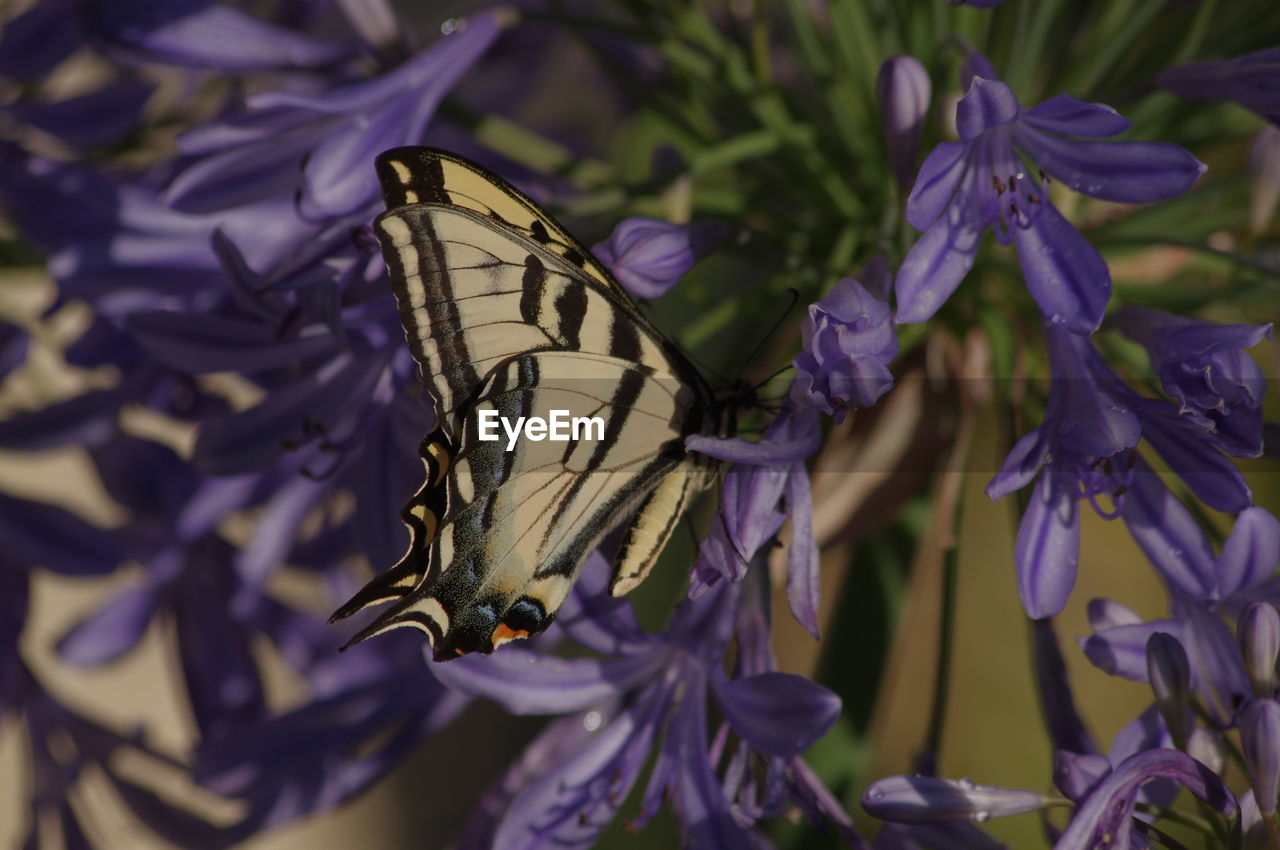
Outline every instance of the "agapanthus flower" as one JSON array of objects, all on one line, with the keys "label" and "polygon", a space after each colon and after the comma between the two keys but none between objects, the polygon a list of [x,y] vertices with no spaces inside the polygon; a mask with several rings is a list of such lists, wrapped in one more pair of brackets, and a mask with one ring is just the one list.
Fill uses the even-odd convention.
[{"label": "agapanthus flower", "polygon": [[1161,86],[1183,97],[1199,100],[1220,101],[1234,101],[1275,123],[1280,123],[1280,48],[1270,48],[1228,59],[1187,63],[1174,66],[1163,71],[1158,79]]},{"label": "agapanthus flower", "polygon": [[985,58],[974,54],[968,62],[975,73],[957,107],[956,120],[961,142],[942,142],[925,161],[907,203],[906,219],[924,234],[906,255],[896,279],[899,322],[923,322],[935,314],[970,269],[984,232],[992,227],[1002,244],[1014,243],[1029,290],[1046,319],[1076,333],[1090,333],[1099,326],[1110,294],[1110,275],[1096,250],[1056,209],[1047,196],[1050,176],[1074,190],[1105,200],[1142,203],[1175,197],[1188,189],[1206,168],[1181,147],[1167,142],[1093,142],[1126,131],[1130,123],[1109,107],[1058,95],[1028,110],[1021,107],[1011,89],[998,79]]},{"label": "agapanthus flower", "polygon": [[721,489],[721,508],[713,527],[700,545],[699,555],[691,570],[691,597],[696,597],[723,579],[741,580],[755,554],[777,533],[789,515],[792,525],[788,561],[787,595],[793,616],[817,638],[818,634],[817,614],[819,583],[819,554],[812,536],[812,497],[805,462],[819,447],[822,433],[815,412],[801,408],[783,412],[771,423],[760,441],[693,436],[686,439],[686,447],[732,464]]},{"label": "agapanthus flower", "polygon": [[1092,634],[1080,642],[1089,661],[1109,673],[1138,681],[1148,681],[1149,674],[1145,660],[1147,642],[1155,631],[1175,636],[1187,652],[1192,673],[1192,683],[1201,705],[1224,723],[1229,722],[1239,705],[1254,692],[1239,643],[1222,617],[1237,614],[1251,602],[1280,602],[1280,592],[1273,578],[1280,561],[1280,521],[1262,508],[1250,507],[1241,513],[1218,555],[1185,507],[1171,497],[1161,500],[1160,520],[1136,531],[1135,538],[1172,592],[1172,617],[1145,622],[1119,603],[1090,603]]},{"label": "agapanthus flower", "polygon": [[717,222],[699,222],[688,225],[681,225],[643,217],[631,217],[619,222],[608,240],[593,246],[592,251],[599,260],[610,269],[621,285],[635,297],[647,299],[656,298],[667,292],[701,259],[713,250],[725,235],[725,227]]},{"label": "agapanthus flower", "polygon": [[911,56],[899,55],[890,57],[882,64],[877,77],[876,92],[886,146],[893,172],[901,189],[906,190],[915,174],[923,123],[930,107],[931,83],[927,70],[920,61]]},{"label": "agapanthus flower", "polygon": [[887,303],[873,295],[857,280],[844,278],[821,300],[809,306],[808,314],[802,326],[802,350],[794,360],[796,376],[791,388],[791,400],[796,405],[820,410],[832,415],[839,424],[851,408],[871,406],[892,387],[893,379],[888,367],[899,351]]},{"label": "agapanthus flower", "polygon": [[1271,337],[1272,325],[1219,325],[1148,308],[1127,305],[1115,314],[1114,322],[1125,334],[1145,347],[1151,359],[1151,364],[1165,392],[1178,403],[1179,411],[1205,430],[1212,442],[1231,455],[1242,457],[1255,457],[1262,453],[1262,402],[1267,382],[1260,368],[1243,350]]},{"label": "agapanthus flower", "polygon": [[1088,339],[1051,325],[1045,328],[1053,379],[1042,425],[1020,438],[987,488],[987,495],[996,500],[1038,479],[1020,524],[1015,549],[1020,594],[1026,612],[1035,619],[1060,613],[1074,584],[1079,550],[1079,499],[1086,499],[1104,518],[1122,517],[1141,546],[1164,528],[1166,489],[1136,450],[1140,438],[1146,438],[1201,500],[1221,511],[1241,511],[1251,503],[1251,494],[1239,471],[1211,444],[1187,432],[1195,427],[1166,402],[1144,398],[1127,388],[1102,360]]},{"label": "agapanthus flower", "polygon": [[[468,831],[468,849],[503,845],[518,850],[548,847],[587,847],[613,819],[656,749],[657,758],[629,828],[640,829],[669,798],[683,829],[687,847],[752,848],[752,827],[760,818],[776,816],[789,795],[800,805],[815,798],[814,777],[795,761],[831,724],[840,710],[837,697],[802,677],[774,672],[768,651],[766,573],[758,561],[744,582],[723,582],[699,598],[681,603],[664,633],[647,634],[638,627],[628,602],[607,596],[608,564],[599,554],[592,556],[557,621],[559,629],[602,657],[563,659],[514,645],[488,657],[465,657],[435,668],[442,680],[467,693],[494,699],[516,714],[567,714],[550,725],[530,747],[546,760],[536,764],[523,757],[496,787]],[[726,676],[723,657],[736,638],[738,661],[734,677]],[[716,736],[708,735],[708,710],[713,702],[724,722]]]},{"label": "agapanthus flower", "polygon": [[[1101,840],[1107,847],[1134,848],[1133,837],[1135,808],[1145,790],[1157,783],[1171,781],[1186,788],[1220,814],[1230,817],[1239,813],[1236,798],[1218,776],[1190,756],[1171,748],[1144,748],[1123,758],[1095,756],[1076,758],[1061,753],[1056,779],[1059,788],[1078,805],[1068,825],[1056,838],[1054,850],[1095,850]],[[956,781],[926,777],[891,777],[874,782],[864,793],[861,802],[868,813],[895,822],[912,824],[938,822],[976,821],[1039,810],[1061,802],[1033,790],[979,785],[969,780]]]}]

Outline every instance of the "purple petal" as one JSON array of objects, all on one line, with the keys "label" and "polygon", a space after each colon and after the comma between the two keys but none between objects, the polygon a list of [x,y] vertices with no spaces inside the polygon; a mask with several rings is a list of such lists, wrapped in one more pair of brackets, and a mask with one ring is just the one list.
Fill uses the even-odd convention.
[{"label": "purple petal", "polygon": [[1234,513],[1243,510],[1252,503],[1252,494],[1245,479],[1233,462],[1219,451],[1211,440],[1205,439],[1205,433],[1185,417],[1175,413],[1171,406],[1155,399],[1134,399],[1134,406],[1142,421],[1144,436],[1199,500],[1217,510]]},{"label": "purple petal", "polygon": [[1033,158],[1038,166],[1072,190],[1105,200],[1133,203],[1145,203],[1173,198],[1186,192],[1207,168],[1186,150],[1176,144],[1163,142],[1107,142],[1064,139],[1019,126],[1016,132],[1017,144]]},{"label": "purple petal", "polygon": [[930,319],[950,296],[971,268],[983,234],[991,221],[973,183],[976,178],[967,173],[955,198],[909,250],[894,280],[898,306],[896,321],[900,323],[924,322]]},{"label": "purple petal", "polygon": [[170,448],[155,442],[119,434],[102,445],[91,448],[90,453],[99,477],[108,494],[117,502],[144,517],[171,517],[183,507],[200,482],[198,474]]},{"label": "purple petal", "polygon": [[1164,632],[1154,632],[1148,640],[1146,650],[1149,683],[1156,697],[1156,706],[1175,744],[1184,748],[1192,724],[1190,687],[1191,683],[1190,667],[1186,651],[1176,637]]},{"label": "purple petal", "polygon": [[596,550],[589,555],[571,593],[556,615],[556,622],[573,640],[603,655],[625,655],[643,651],[650,646],[649,640],[639,625],[629,600],[625,597],[614,597],[607,593],[613,566]]},{"label": "purple petal", "polygon": [[1135,612],[1118,602],[1109,599],[1095,598],[1087,604],[1086,613],[1091,629],[1096,633],[1116,626],[1141,624],[1142,620]]},{"label": "purple petal", "polygon": [[25,81],[36,81],[42,79],[56,66],[73,53],[83,42],[84,36],[79,26],[77,16],[69,0],[45,0],[7,21],[0,32],[0,76],[6,76]]},{"label": "purple petal", "polygon": [[812,533],[812,504],[809,477],[800,471],[789,475],[787,479],[787,494],[792,522],[788,556],[787,597],[792,614],[816,639],[820,639],[817,619],[820,588],[820,554]]},{"label": "purple petal", "polygon": [[1130,823],[1139,790],[1144,783],[1156,778],[1174,779],[1223,815],[1234,815],[1238,810],[1235,798],[1218,777],[1186,754],[1170,749],[1157,749],[1137,754],[1122,762],[1097,787],[1077,812],[1055,846],[1055,850],[1093,850],[1100,841],[1126,847],[1132,827]]},{"label": "purple petal", "polygon": [[928,156],[921,168],[908,198],[905,211],[906,220],[918,230],[924,231],[937,221],[951,201],[963,178],[968,164],[967,155],[969,148],[965,143],[939,143]]},{"label": "purple petal", "polygon": [[299,528],[305,518],[331,489],[331,482],[296,474],[276,489],[259,514],[250,540],[234,555],[234,566],[244,584],[244,590],[248,595],[236,596],[235,605],[238,613],[246,612],[267,580],[283,561],[299,535]]},{"label": "purple petal", "polygon": [[1216,568],[1220,598],[1227,598],[1261,583],[1272,576],[1280,562],[1280,523],[1274,515],[1262,508],[1250,507],[1241,512],[1217,560]]},{"label": "purple petal", "polygon": [[1185,594],[1197,598],[1205,598],[1213,594],[1216,587],[1214,556],[1211,545],[1190,513],[1149,466],[1139,459],[1130,489],[1123,497],[1121,513],[1132,537],[1170,586]]},{"label": "purple petal", "polygon": [[1019,117],[1020,107],[1016,97],[1008,85],[1000,81],[978,77],[971,83],[966,93],[956,105],[956,129],[962,141],[969,141],[996,127],[1012,124]]},{"label": "purple petal", "polygon": [[1110,296],[1111,282],[1107,267],[1093,247],[1047,200],[1029,227],[1013,227],[1015,245],[1028,288],[1043,314],[1054,324],[1078,334],[1089,334],[1098,328]]},{"label": "purple petal", "polygon": [[655,738],[661,713],[668,706],[660,693],[652,692],[629,710],[619,712],[606,726],[562,763],[555,765],[517,795],[502,817],[491,846],[512,850],[537,850],[544,847],[585,848],[593,844],[615,815],[645,764]]},{"label": "purple petal", "polygon": [[159,599],[155,588],[149,584],[119,592],[86,618],[78,622],[58,641],[57,652],[62,661],[76,667],[94,667],[113,661],[132,649],[144,635],[159,604]]},{"label": "purple petal", "polygon": [[1074,585],[1079,557],[1079,516],[1077,500],[1066,477],[1046,470],[1034,490],[1020,524],[1015,547],[1019,592],[1025,612],[1034,619],[1053,616],[1061,612]]},{"label": "purple petal", "polygon": [[1059,94],[1022,113],[1023,122],[1039,130],[1063,135],[1093,138],[1109,137],[1128,130],[1132,124],[1107,105],[1080,101],[1065,94]]},{"label": "purple petal", "polygon": [[251,374],[317,357],[337,355],[342,344],[323,327],[315,326],[304,329],[303,334],[293,339],[280,339],[271,325],[203,314],[154,311],[139,311],[127,316],[125,327],[156,358],[178,370],[198,374],[232,370]]},{"label": "purple petal", "polygon": [[989,818],[1011,815],[1040,810],[1050,802],[1044,794],[1032,790],[1003,788],[976,784],[966,780],[957,781],[925,776],[894,776],[875,781],[862,795],[862,806],[867,813],[880,819],[902,823],[931,823],[962,820],[985,821]]},{"label": "purple petal", "polygon": [[736,733],[759,752],[769,756],[789,758],[805,751],[827,732],[839,716],[841,709],[841,699],[825,688],[801,676],[776,672],[768,672],[729,681],[713,681],[718,706]]},{"label": "purple petal", "polygon": [[1011,493],[1024,487],[1032,481],[1049,458],[1049,446],[1042,429],[1038,428],[1021,437],[1009,452],[1000,470],[987,485],[985,492],[990,499],[998,500]]},{"label": "purple petal", "polygon": [[311,423],[327,429],[338,416],[358,399],[369,397],[384,372],[391,349],[360,357],[342,355],[320,369],[286,385],[279,386],[258,405],[220,420],[205,423],[198,435],[192,459],[198,467],[213,474],[234,474],[256,470],[276,458],[290,441],[302,442],[313,438],[303,423]]},{"label": "purple petal", "polygon": [[58,137],[74,147],[81,148],[93,148],[111,145],[121,141],[137,129],[143,109],[153,90],[152,86],[131,81],[125,81],[85,94],[50,103],[19,101],[6,109],[16,120]]},{"label": "purple petal", "polygon": [[151,59],[179,66],[237,72],[318,65],[341,59],[348,51],[347,46],[328,44],[315,40],[296,32],[261,21],[229,6],[209,4],[189,12],[176,15],[148,11],[156,19],[139,25],[126,14],[116,17],[109,13],[95,14],[92,19],[98,33],[120,44],[140,51]]},{"label": "purple petal", "polygon": [[821,444],[822,433],[816,412],[807,408],[781,413],[761,441],[750,441],[738,438],[723,438],[691,435],[685,439],[685,446],[689,449],[717,459],[738,463],[766,466],[795,463],[804,460],[814,453]]},{"label": "purple petal", "polygon": [[1183,621],[1183,630],[1180,638],[1189,655],[1191,668],[1197,674],[1201,704],[1216,715],[1223,724],[1229,723],[1238,707],[1251,693],[1251,686],[1244,668],[1237,640],[1220,615],[1203,603],[1192,600],[1177,600],[1174,613]]},{"label": "purple petal", "polygon": [[173,209],[190,214],[204,214],[227,210],[282,194],[292,196],[299,189],[302,179],[301,166],[307,155],[324,137],[325,131],[332,128],[332,124],[318,122],[297,130],[273,133],[270,137],[199,158],[179,172],[164,190],[162,200]]},{"label": "purple petal", "polygon": [[29,340],[29,336],[25,330],[16,325],[0,320],[0,382],[10,372],[22,364],[26,360]]},{"label": "purple petal", "polygon": [[708,760],[705,691],[699,690],[694,694],[687,695],[676,717],[668,727],[668,735],[675,742],[679,759],[675,781],[678,792],[670,798],[682,825],[683,847],[693,850],[749,850],[750,844],[747,835],[734,819],[727,799]]},{"label": "purple petal", "polygon": [[637,684],[658,675],[665,661],[664,657],[655,653],[611,659],[561,659],[518,647],[508,647],[490,656],[465,656],[445,664],[434,664],[431,671],[445,684],[469,695],[487,697],[500,703],[513,714],[556,714],[590,709],[609,704]]},{"label": "purple petal", "polygon": [[73,445],[82,446],[102,443],[115,432],[117,419],[122,406],[131,399],[125,387],[117,387],[112,389],[91,391],[28,413],[13,414],[0,422],[0,445],[10,449],[37,450]]},{"label": "purple petal", "polygon": [[1180,624],[1172,620],[1158,620],[1147,623],[1116,626],[1080,640],[1082,650],[1091,663],[1106,673],[1141,682],[1147,682],[1146,645],[1153,633],[1162,632],[1180,637],[1182,633]]},{"label": "purple petal", "polygon": [[363,114],[346,128],[332,134],[313,151],[304,168],[304,186],[299,205],[310,218],[350,213],[377,194],[375,175],[369,164],[377,153],[390,147],[418,142],[440,101],[491,46],[500,31],[497,14],[484,14],[468,21],[467,26],[440,40],[394,74],[400,85],[394,98],[383,104],[373,100],[361,102],[358,108],[366,110],[376,106],[377,112]]},{"label": "purple petal", "polygon": [[40,566],[66,576],[102,575],[111,571],[123,560],[123,554],[113,535],[87,523],[76,515],[55,506],[11,497],[0,494],[0,537],[10,558],[18,560],[25,566]]}]

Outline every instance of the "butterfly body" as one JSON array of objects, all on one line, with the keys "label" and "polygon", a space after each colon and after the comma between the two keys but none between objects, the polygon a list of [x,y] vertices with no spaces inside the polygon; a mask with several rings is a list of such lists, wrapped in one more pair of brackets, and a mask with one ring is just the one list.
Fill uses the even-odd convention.
[{"label": "butterfly body", "polygon": [[[413,625],[425,632],[437,660],[492,650],[511,639],[536,635],[550,624],[587,556],[608,532],[630,517],[610,590],[620,596],[644,579],[692,495],[712,480],[715,462],[684,449],[686,435],[718,433],[722,413],[706,383],[673,343],[660,333],[592,255],[534,203],[500,178],[455,155],[426,148],[398,148],[379,156],[377,168],[388,210],[375,223],[408,342],[435,407],[437,427],[420,445],[427,479],[402,512],[412,538],[404,559],[376,578],[334,614],[335,621],[376,603],[395,602],[352,640],[359,640],[390,628]],[[596,439],[554,440],[526,429],[524,439],[486,434],[484,423],[546,421],[557,414],[603,423]]]}]

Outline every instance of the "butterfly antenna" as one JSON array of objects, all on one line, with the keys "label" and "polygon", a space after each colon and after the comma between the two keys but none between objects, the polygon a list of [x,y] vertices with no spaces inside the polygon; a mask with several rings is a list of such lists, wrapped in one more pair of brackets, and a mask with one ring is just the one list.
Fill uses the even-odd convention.
[{"label": "butterfly antenna", "polygon": [[[791,302],[786,309],[765,335],[761,337],[756,345],[745,359],[735,376],[735,380],[741,378],[742,373],[772,336],[787,318],[800,299],[800,292],[794,287],[789,287],[788,291],[791,296]],[[767,380],[771,380],[776,376],[772,376]]]}]

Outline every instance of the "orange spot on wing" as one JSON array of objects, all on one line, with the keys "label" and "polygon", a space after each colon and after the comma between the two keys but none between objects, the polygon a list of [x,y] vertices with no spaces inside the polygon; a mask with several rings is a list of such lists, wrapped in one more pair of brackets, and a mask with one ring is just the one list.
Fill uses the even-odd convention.
[{"label": "orange spot on wing", "polygon": [[495,648],[512,640],[530,637],[528,630],[515,630],[504,624],[499,624],[492,634],[491,641]]}]

